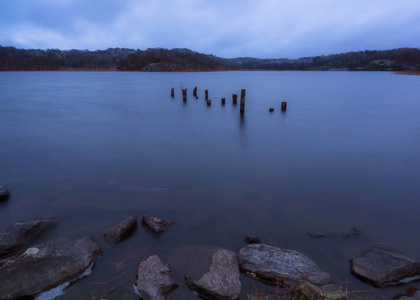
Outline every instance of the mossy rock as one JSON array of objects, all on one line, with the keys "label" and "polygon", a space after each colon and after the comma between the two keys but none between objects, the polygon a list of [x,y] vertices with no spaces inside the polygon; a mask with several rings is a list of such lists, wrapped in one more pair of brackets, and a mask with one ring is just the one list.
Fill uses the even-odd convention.
[{"label": "mossy rock", "polygon": [[322,296],[322,292],[320,288],[306,281],[302,281],[297,284],[292,290],[293,299],[296,300],[308,300],[323,299]]}]

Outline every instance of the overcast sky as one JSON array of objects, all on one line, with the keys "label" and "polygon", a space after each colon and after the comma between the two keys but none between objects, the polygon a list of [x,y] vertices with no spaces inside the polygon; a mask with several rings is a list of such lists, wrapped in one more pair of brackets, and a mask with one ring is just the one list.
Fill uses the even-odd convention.
[{"label": "overcast sky", "polygon": [[188,48],[193,50],[226,58],[245,56],[265,58],[294,58],[364,50],[379,50],[404,47],[413,47],[420,48],[420,0],[0,0],[0,45],[21,48],[31,48],[86,49],[95,50],[113,47],[143,49],[157,47],[170,48]]}]

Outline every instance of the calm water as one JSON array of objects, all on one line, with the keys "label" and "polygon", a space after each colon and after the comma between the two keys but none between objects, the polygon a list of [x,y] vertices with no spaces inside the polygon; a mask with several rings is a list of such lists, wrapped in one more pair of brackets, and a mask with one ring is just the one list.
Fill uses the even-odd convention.
[{"label": "calm water", "polygon": [[[52,215],[60,217],[61,224],[42,240],[66,237],[74,239],[91,234],[103,245],[104,254],[91,276],[71,286],[62,300],[78,297],[139,298],[131,293],[138,262],[154,252],[170,264],[180,288],[172,294],[174,299],[199,299],[184,286],[182,248],[201,244],[222,246],[237,252],[242,247],[244,234],[258,235],[267,244],[301,251],[317,262],[321,269],[332,274],[332,283],[340,283],[352,291],[369,290],[370,286],[353,277],[349,271],[349,259],[356,257],[373,242],[387,243],[420,259],[419,219],[420,205],[420,77],[376,72],[234,72],[187,73],[53,72],[0,72],[0,183],[12,190],[11,200],[0,205],[0,227],[34,216]],[[140,226],[131,238],[115,246],[105,244],[102,235],[125,217],[134,214],[140,218],[145,214],[174,220],[177,224],[161,237],[154,238]],[[362,230],[362,236],[346,239],[333,238],[311,239],[306,232],[348,232],[353,226]],[[241,118],[238,105],[232,106],[231,93],[240,94],[241,87],[246,89],[246,112]],[[387,298],[420,284],[416,282],[400,286],[383,289],[379,292]],[[352,294],[360,299],[382,297],[377,291]],[[204,89],[208,90],[213,106],[207,107],[204,98]],[[181,87],[188,88],[188,101],[182,102]],[[288,101],[287,113],[280,113],[281,101]],[[199,100],[192,98],[192,89],[198,87]],[[243,289],[246,293],[251,284],[244,278]],[[171,86],[177,91],[174,99],[169,96]],[[221,107],[220,98],[226,96],[226,105]],[[268,112],[269,106],[275,108],[274,114]]]}]

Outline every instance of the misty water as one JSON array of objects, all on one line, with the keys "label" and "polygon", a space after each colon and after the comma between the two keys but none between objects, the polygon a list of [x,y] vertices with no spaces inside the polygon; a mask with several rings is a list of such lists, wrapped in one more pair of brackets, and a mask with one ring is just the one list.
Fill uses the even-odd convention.
[{"label": "misty water", "polygon": [[[299,251],[313,259],[322,270],[331,273],[332,283],[341,284],[350,291],[368,290],[350,296],[364,298],[391,297],[412,287],[420,288],[419,281],[376,291],[350,274],[349,259],[357,257],[373,242],[386,243],[420,259],[420,198],[420,77],[399,75],[388,72],[234,72],[178,73],[102,72],[0,72],[0,184],[8,187],[13,196],[0,206],[0,228],[34,216],[57,216],[62,222],[40,241],[45,241],[63,237],[75,239],[88,235],[95,236],[105,251],[90,276],[71,285],[60,299],[87,298],[138,299],[132,288],[139,262],[151,254],[158,254],[171,268],[179,287],[172,295],[173,299],[199,299],[183,283],[183,262],[179,255],[185,247],[200,245],[220,246],[238,252],[244,245],[244,234],[257,235],[266,244]],[[130,238],[117,245],[107,245],[102,235],[128,215],[161,217],[177,223],[157,239],[140,225]],[[361,229],[362,235],[355,237],[313,239],[307,232],[348,233],[353,228]],[[232,93],[240,94],[240,89],[246,89],[246,104],[244,117],[239,114],[239,105],[232,105]],[[254,284],[241,274],[244,293]],[[204,89],[208,89],[212,105],[208,107],[204,99]],[[188,89],[188,101],[182,102],[181,87]],[[281,101],[288,101],[287,112],[280,112]],[[197,85],[199,99],[192,98],[192,90]],[[170,97],[171,87],[175,87],[175,98]],[[221,97],[226,97],[226,106],[221,105]],[[269,114],[270,106],[276,110]]]}]

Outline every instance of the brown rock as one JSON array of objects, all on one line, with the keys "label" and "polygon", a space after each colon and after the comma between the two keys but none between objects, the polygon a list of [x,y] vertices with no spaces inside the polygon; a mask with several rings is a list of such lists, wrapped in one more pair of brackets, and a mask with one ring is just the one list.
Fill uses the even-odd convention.
[{"label": "brown rock", "polygon": [[105,240],[109,243],[117,243],[126,238],[130,235],[136,227],[137,225],[137,217],[135,216],[129,216],[124,220],[120,223],[114,227],[106,234],[104,234],[105,238]]},{"label": "brown rock", "polygon": [[142,220],[142,224],[147,228],[151,230],[154,234],[159,234],[163,232],[169,228],[175,222],[171,221],[168,221],[160,218],[154,217],[150,217],[146,215],[144,215]]}]

